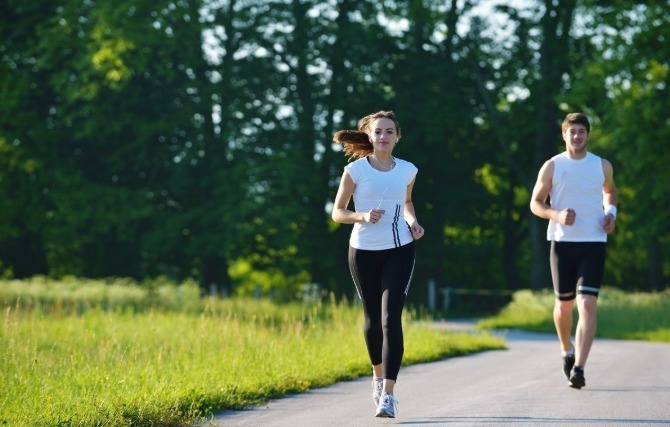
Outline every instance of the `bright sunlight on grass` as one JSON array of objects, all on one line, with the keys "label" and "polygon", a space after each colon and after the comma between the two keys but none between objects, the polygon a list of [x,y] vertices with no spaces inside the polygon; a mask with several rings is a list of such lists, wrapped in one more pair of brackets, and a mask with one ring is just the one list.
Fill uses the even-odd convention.
[{"label": "bright sunlight on grass", "polygon": [[[0,282],[0,302],[3,306],[3,323],[0,332],[1,359],[0,424],[15,426],[150,426],[185,426],[212,412],[235,408],[369,374],[370,370],[362,335],[361,307],[345,302],[276,305],[266,301],[200,298],[193,284],[178,286],[163,282],[141,287],[127,282],[100,282],[69,279],[65,284],[36,279],[24,282],[10,281]],[[426,326],[425,317],[408,310],[405,318],[406,342],[405,365],[503,347],[503,341],[485,334],[448,334]]]},{"label": "bright sunlight on grass", "polygon": [[[597,337],[624,339],[632,339],[661,342],[670,342],[670,289],[663,292],[651,293],[629,293],[610,288],[603,288],[600,293],[598,304],[598,320]],[[526,290],[516,292],[511,303],[504,308],[495,316],[478,322],[477,327],[484,329],[519,329],[551,333],[555,331],[552,318],[554,299],[553,292],[534,292]]]}]

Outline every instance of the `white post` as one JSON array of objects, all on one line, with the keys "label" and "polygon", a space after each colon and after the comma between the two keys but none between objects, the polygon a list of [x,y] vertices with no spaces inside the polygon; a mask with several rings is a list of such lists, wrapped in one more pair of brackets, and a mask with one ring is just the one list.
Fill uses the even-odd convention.
[{"label": "white post", "polygon": [[448,311],[450,303],[450,297],[451,289],[450,287],[446,287],[442,289],[443,293],[443,296],[442,309],[445,314]]},{"label": "white post", "polygon": [[434,311],[435,311],[436,307],[436,287],[435,280],[431,278],[428,282],[428,306],[429,310]]}]

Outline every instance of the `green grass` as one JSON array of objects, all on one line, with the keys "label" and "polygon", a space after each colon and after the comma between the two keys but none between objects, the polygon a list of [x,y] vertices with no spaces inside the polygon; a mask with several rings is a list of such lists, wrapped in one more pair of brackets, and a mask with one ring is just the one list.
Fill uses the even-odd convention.
[{"label": "green grass", "polygon": [[[598,316],[597,337],[620,339],[630,339],[660,342],[670,342],[670,289],[661,292],[649,293],[629,293],[610,288],[605,288],[601,290],[598,302]],[[478,322],[477,326],[482,329],[520,329],[533,331],[555,333],[552,316],[554,300],[553,292],[517,291],[513,297],[513,301],[494,316]],[[576,309],[573,317],[576,322]]]},{"label": "green grass", "polygon": [[[200,299],[186,286],[178,287],[166,283],[141,287],[131,283],[106,282],[102,283],[69,279],[66,284],[37,279],[29,282],[0,282],[0,300],[3,309],[0,333],[0,425],[23,426],[186,426],[216,411],[236,408],[366,375],[371,373],[362,335],[362,316],[360,307],[344,302],[275,305],[270,302],[238,299]],[[503,341],[485,334],[448,334],[425,326],[425,318],[408,309],[405,316],[405,365],[504,347]]]}]

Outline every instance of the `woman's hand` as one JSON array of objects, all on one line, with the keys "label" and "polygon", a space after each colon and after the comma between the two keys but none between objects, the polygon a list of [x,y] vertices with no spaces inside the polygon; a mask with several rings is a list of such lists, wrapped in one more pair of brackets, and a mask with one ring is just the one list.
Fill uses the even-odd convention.
[{"label": "woman's hand", "polygon": [[365,213],[364,217],[364,221],[370,223],[377,223],[385,212],[385,210],[381,209],[374,208],[369,211],[370,212]]},{"label": "woman's hand", "polygon": [[425,232],[422,226],[421,226],[416,222],[410,226],[410,229],[414,240],[418,240],[420,238],[424,236],[424,232]]}]

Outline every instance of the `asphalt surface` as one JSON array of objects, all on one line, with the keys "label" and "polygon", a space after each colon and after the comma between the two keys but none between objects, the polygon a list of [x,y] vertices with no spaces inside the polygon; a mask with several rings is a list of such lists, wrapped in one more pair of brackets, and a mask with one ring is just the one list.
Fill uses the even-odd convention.
[{"label": "asphalt surface", "polygon": [[[585,370],[586,386],[580,390],[570,388],[562,372],[562,363],[555,335],[505,331],[496,332],[508,342],[508,350],[486,352],[401,368],[394,393],[399,401],[398,416],[394,419],[374,418],[375,408],[371,396],[371,378],[339,383],[302,394],[271,401],[264,405],[246,410],[221,413],[202,426],[274,426],[278,427],[329,426],[377,426],[393,424],[416,426],[656,426],[670,426],[670,344],[596,339]],[[448,323],[448,329],[467,329],[468,324]]]}]

